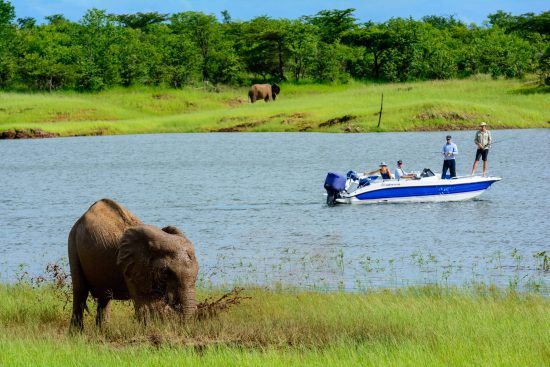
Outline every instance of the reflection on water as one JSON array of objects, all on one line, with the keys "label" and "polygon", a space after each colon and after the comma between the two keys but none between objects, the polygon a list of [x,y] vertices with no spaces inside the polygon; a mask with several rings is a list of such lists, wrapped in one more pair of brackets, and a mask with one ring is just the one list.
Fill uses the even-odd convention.
[{"label": "reflection on water", "polygon": [[[397,286],[428,283],[462,284],[473,281],[485,281],[507,286],[515,282],[534,287],[549,280],[548,273],[542,270],[540,252],[550,254],[548,216],[550,200],[548,195],[550,171],[541,167],[550,154],[550,131],[546,130],[493,131],[495,141],[511,138],[495,146],[489,157],[490,173],[504,178],[478,199],[466,202],[409,204],[390,204],[325,207],[322,184],[327,171],[368,170],[376,168],[379,162],[403,159],[407,169],[420,170],[427,167],[440,171],[441,162],[438,153],[446,133],[322,134],[183,134],[95,137],[0,142],[2,196],[0,200],[0,262],[3,279],[12,280],[20,263],[28,264],[29,273],[42,272],[47,262],[66,256],[66,238],[72,224],[96,200],[105,196],[119,201],[147,223],[161,226],[172,224],[182,229],[195,244],[201,267],[201,282],[217,284],[238,281],[264,284],[289,283],[297,286],[356,289],[375,286]],[[460,153],[457,163],[458,174],[469,174],[475,151],[471,132],[452,132]]]}]

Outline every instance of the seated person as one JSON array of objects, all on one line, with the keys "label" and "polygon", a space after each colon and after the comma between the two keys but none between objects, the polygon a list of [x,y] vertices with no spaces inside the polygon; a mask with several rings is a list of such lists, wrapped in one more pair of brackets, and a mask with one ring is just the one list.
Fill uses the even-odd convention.
[{"label": "seated person", "polygon": [[386,180],[387,179],[393,179],[393,177],[385,162],[382,162],[379,167],[381,167],[379,169],[368,172],[365,172],[364,175],[368,175],[379,174],[381,175],[382,179]]},{"label": "seated person", "polygon": [[395,170],[395,178],[398,179],[414,179],[416,178],[416,174],[412,173],[406,173],[403,168],[403,164],[402,160],[398,160],[397,162],[397,166]]}]

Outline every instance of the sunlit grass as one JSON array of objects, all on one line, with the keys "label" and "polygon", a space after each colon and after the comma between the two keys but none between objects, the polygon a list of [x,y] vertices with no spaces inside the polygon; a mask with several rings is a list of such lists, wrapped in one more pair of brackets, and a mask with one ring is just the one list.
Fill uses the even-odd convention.
[{"label": "sunlit grass", "polygon": [[[86,316],[84,333],[80,336],[70,336],[67,331],[71,304],[66,305],[62,293],[48,285],[33,289],[27,285],[0,285],[0,365],[18,366],[37,365],[117,365],[262,365],[536,365],[547,365],[550,357],[550,301],[542,296],[501,291],[493,288],[461,289],[434,287],[410,288],[391,291],[380,290],[360,293],[328,292],[314,292],[291,289],[280,290],[251,288],[244,293],[251,298],[212,319],[182,324],[174,320],[141,325],[134,320],[131,303],[115,302],[110,322],[100,331],[93,326],[93,314]],[[220,292],[213,290],[200,290],[199,299]]]},{"label": "sunlit grass", "polygon": [[[227,129],[237,131],[312,131],[345,132],[396,131],[470,129],[482,121],[487,121],[492,128],[549,128],[550,114],[547,88],[536,87],[531,81],[499,80],[479,76],[472,79],[389,84],[367,84],[356,82],[344,85],[302,84],[283,84],[281,95],[275,103],[247,104],[247,88],[187,88],[180,90],[156,88],[118,88],[95,94],[83,94],[68,92],[27,94],[15,93],[0,93],[0,130],[38,128],[63,135],[116,134],[169,132],[206,132]],[[353,117],[348,122],[319,126],[326,122],[346,115]],[[384,93],[384,107],[381,125],[377,127],[381,93]]]}]

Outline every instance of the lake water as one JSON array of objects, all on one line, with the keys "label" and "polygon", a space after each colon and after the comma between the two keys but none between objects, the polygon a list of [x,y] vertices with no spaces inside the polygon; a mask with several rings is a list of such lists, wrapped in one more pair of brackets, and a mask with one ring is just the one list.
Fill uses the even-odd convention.
[{"label": "lake water", "polygon": [[[435,171],[441,171],[441,156],[437,154],[444,142],[445,132],[425,133],[333,134],[302,133],[172,134],[70,138],[38,140],[0,141],[0,264],[2,281],[12,281],[25,270],[32,274],[42,273],[47,263],[66,257],[67,236],[73,224],[93,202],[104,197],[114,198],[147,223],[161,226],[172,224],[182,229],[195,245],[199,260],[201,282],[217,284],[247,283],[270,284],[282,283],[305,287],[360,289],[367,287],[395,287],[436,282],[461,285],[472,281],[547,288],[549,273],[543,271],[541,252],[550,253],[549,199],[550,177],[550,130],[493,130],[494,147],[489,156],[490,173],[504,178],[478,199],[466,202],[407,204],[385,204],[327,207],[322,186],[327,171],[372,170],[383,160],[392,163],[403,158],[406,168],[418,170],[428,167]],[[474,155],[473,131],[451,132],[459,148],[457,168],[459,174],[469,174]]]}]

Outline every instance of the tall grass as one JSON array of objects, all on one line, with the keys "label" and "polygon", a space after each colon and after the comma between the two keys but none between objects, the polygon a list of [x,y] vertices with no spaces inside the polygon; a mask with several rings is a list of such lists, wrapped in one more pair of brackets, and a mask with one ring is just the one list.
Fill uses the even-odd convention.
[{"label": "tall grass", "polygon": [[[430,287],[356,293],[332,292],[312,292],[289,289],[279,290],[256,288],[246,290],[249,300],[214,318],[183,324],[175,320],[142,325],[134,321],[132,307],[128,302],[114,302],[110,322],[100,331],[93,326],[93,315],[86,316],[84,333],[73,337],[67,332],[70,309],[60,292],[50,285],[33,288],[24,284],[0,285],[0,365],[12,366],[45,365],[59,366],[80,365],[124,366],[129,365],[289,365],[500,365],[547,365],[550,360],[550,301],[542,296],[500,291],[494,288],[462,289]],[[200,290],[199,298],[220,293],[214,290]]]},{"label": "tall grass", "polygon": [[[305,85],[283,84],[280,98],[274,103],[247,103],[247,88],[196,89],[188,88],[181,90],[154,88],[118,88],[95,94],[82,94],[67,92],[27,94],[15,93],[0,93],[0,130],[38,128],[63,135],[114,134],[172,132],[246,131],[311,131],[346,132],[437,130],[472,129],[481,121],[487,121],[492,128],[542,128],[549,127],[548,88],[536,87],[531,81],[495,80],[479,76],[471,79],[390,84],[366,84],[355,82],[345,85]],[[381,126],[377,127],[380,98],[384,92],[384,107]]]}]

